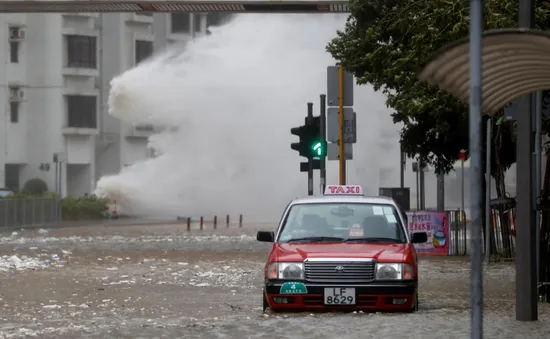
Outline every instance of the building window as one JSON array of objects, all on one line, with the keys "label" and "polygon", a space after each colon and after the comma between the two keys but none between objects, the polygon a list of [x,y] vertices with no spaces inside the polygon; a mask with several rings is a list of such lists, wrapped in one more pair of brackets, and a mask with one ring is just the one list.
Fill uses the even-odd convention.
[{"label": "building window", "polygon": [[5,164],[4,167],[5,178],[5,182],[4,183],[0,183],[0,185],[5,184],[5,187],[13,191],[13,192],[17,192],[19,189],[20,183],[19,178],[20,170],[20,166],[16,164]]},{"label": "building window", "polygon": [[141,62],[149,57],[153,54],[153,43],[152,41],[140,40],[136,40],[135,43],[135,64],[137,64]]},{"label": "building window", "polygon": [[9,37],[10,59],[10,63],[19,63],[19,57],[20,45],[21,41],[25,38],[25,31],[22,27],[10,26],[9,29]]},{"label": "building window", "polygon": [[9,98],[10,122],[13,123],[18,123],[19,121],[19,116],[20,102],[23,97],[23,92],[21,88],[17,86],[9,86]]},{"label": "building window", "polygon": [[10,44],[10,62],[13,63],[19,63],[19,54],[20,42],[18,41],[10,41],[9,46]]},{"label": "building window", "polygon": [[172,33],[190,33],[190,14],[188,13],[172,13],[171,16],[171,29]]},{"label": "building window", "polygon": [[67,66],[70,67],[86,68],[93,69],[97,68],[97,48],[96,37],[92,36],[72,35],[66,35],[67,47]]},{"label": "building window", "polygon": [[68,95],[67,99],[68,127],[81,128],[97,128],[97,96],[75,95]]},{"label": "building window", "polygon": [[19,121],[19,116],[20,102],[18,101],[11,101],[10,104],[10,122],[13,123],[18,123]]},{"label": "building window", "polygon": [[201,17],[203,17],[199,14],[195,14],[194,17],[194,32],[197,33],[201,32]]}]

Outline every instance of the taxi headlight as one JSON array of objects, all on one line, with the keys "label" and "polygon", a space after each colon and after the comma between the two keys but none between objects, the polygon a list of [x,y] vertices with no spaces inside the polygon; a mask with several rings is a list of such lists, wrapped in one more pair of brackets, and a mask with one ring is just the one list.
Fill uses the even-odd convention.
[{"label": "taxi headlight", "polygon": [[278,271],[279,273],[278,278],[280,279],[299,280],[303,280],[304,278],[303,263],[279,263]]},{"label": "taxi headlight", "polygon": [[376,280],[409,280],[413,278],[413,272],[411,264],[397,263],[377,263],[376,268]]},{"label": "taxi headlight", "polygon": [[303,280],[304,276],[303,263],[299,262],[275,262],[270,265],[268,279],[294,280]]}]

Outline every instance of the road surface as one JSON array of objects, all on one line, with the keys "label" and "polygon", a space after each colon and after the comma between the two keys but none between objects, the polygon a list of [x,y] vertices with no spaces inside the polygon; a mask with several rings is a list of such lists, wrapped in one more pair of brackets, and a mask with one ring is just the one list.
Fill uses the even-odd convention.
[{"label": "road surface", "polygon": [[[260,227],[250,227],[186,232],[184,225],[88,227],[8,232],[0,236],[0,338],[133,338],[234,338],[238,339],[251,338],[362,338],[469,338],[469,265],[466,258],[442,258],[422,259],[420,266],[420,312],[412,314],[325,313],[321,314],[261,314],[262,267],[270,245],[255,241],[255,231]],[[485,273],[485,337],[490,338],[548,338],[550,331],[550,306],[540,303],[540,322],[516,323],[514,312],[514,270],[512,264],[494,264]]]}]

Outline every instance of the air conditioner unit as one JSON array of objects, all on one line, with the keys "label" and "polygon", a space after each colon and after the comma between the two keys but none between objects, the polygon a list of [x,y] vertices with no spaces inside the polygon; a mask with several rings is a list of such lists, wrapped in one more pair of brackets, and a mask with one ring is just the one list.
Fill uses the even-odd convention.
[{"label": "air conditioner unit", "polygon": [[10,40],[23,40],[25,37],[25,31],[23,28],[19,27],[11,27],[9,28]]},{"label": "air conditioner unit", "polygon": [[10,87],[9,91],[9,97],[10,101],[18,101],[23,99],[24,97],[24,92],[21,88],[17,87]]}]

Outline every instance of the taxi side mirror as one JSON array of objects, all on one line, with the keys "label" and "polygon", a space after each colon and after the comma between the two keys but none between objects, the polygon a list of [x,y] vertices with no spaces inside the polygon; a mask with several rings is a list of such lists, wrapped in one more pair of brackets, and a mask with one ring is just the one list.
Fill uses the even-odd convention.
[{"label": "taxi side mirror", "polygon": [[415,243],[423,243],[427,242],[428,239],[427,234],[426,232],[416,232],[412,234],[411,242],[414,244]]},{"label": "taxi side mirror", "polygon": [[273,242],[274,240],[274,232],[270,231],[258,231],[257,234],[257,241],[264,242]]}]

